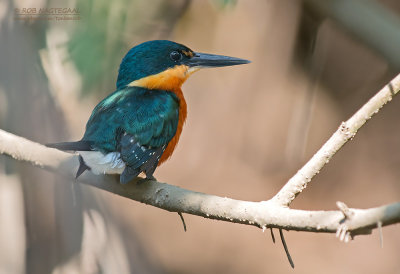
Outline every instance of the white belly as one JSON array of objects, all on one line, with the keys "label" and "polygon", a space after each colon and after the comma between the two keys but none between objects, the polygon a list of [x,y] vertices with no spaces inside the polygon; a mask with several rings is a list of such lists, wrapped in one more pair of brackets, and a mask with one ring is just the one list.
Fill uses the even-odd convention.
[{"label": "white belly", "polygon": [[77,151],[82,157],[86,165],[90,167],[92,172],[95,174],[121,174],[125,167],[125,163],[121,158],[119,152],[113,152],[106,154],[96,151]]}]

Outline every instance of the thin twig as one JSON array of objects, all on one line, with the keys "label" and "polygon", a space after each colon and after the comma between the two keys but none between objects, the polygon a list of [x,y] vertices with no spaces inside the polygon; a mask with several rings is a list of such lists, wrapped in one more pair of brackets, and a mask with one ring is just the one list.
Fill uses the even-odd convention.
[{"label": "thin twig", "polygon": [[383,236],[382,227],[382,223],[379,221],[378,220],[377,225],[379,235],[380,243],[380,247],[383,248]]},{"label": "thin twig", "polygon": [[183,225],[184,230],[186,233],[187,229],[186,224],[183,216],[181,212],[178,212],[178,216],[179,215]]},{"label": "thin twig", "polygon": [[294,264],[288,249],[283,233],[282,229],[279,229],[280,237],[286,254],[290,264],[292,268],[294,268]]},{"label": "thin twig", "polygon": [[270,228],[271,236],[273,243],[275,243],[275,238],[273,230],[273,228]]}]

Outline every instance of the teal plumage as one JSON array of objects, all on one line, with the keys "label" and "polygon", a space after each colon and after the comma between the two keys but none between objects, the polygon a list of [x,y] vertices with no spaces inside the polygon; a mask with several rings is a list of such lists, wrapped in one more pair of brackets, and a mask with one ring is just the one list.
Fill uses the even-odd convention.
[{"label": "teal plumage", "polygon": [[123,184],[135,178],[139,173],[144,172],[151,177],[156,168],[160,158],[166,147],[176,133],[179,117],[179,100],[174,93],[168,91],[158,90],[149,90],[139,87],[127,87],[113,93],[100,102],[93,111],[86,126],[86,131],[81,141],[90,143],[90,149],[101,152],[106,155],[109,153],[120,152],[118,156],[125,164],[126,167],[122,173],[120,179]]},{"label": "teal plumage", "polygon": [[[170,58],[170,53],[176,51],[183,52],[181,51],[192,52],[192,50],[181,44],[166,40],[157,40],[153,41],[148,41],[138,45],[129,50],[120,64],[118,78],[116,84],[117,89],[122,89],[134,80],[140,79],[150,75],[154,75],[177,65],[176,61]],[[183,54],[181,62],[189,58]]]},{"label": "teal plumage", "polygon": [[124,132],[134,136],[137,142],[144,146],[153,147],[159,147],[168,143],[175,134],[177,127],[179,116],[179,100],[174,93],[168,91],[156,90],[149,90],[138,87],[128,87],[121,90],[118,90],[111,94],[100,102],[93,111],[86,126],[86,130],[82,140],[91,142],[91,147],[104,153],[118,151],[120,134]]}]

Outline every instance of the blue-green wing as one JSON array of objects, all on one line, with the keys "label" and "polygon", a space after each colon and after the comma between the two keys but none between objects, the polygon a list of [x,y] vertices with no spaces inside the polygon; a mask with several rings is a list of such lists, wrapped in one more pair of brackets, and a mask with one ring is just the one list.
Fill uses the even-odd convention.
[{"label": "blue-green wing", "polygon": [[172,92],[157,90],[151,90],[135,87],[131,87],[114,92],[98,104],[94,110],[86,126],[86,131],[82,140],[92,142],[94,149],[99,150],[105,153],[116,151],[120,151],[121,147],[120,141],[123,134],[127,134],[133,137],[138,144],[146,148],[158,148],[167,145],[176,133],[179,117],[179,100]]}]

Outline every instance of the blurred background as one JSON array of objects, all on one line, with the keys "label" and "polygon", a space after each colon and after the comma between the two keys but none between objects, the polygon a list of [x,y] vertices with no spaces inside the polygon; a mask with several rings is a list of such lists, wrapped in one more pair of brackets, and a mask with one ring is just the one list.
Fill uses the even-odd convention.
[{"label": "blurred background", "polygon": [[[80,139],[92,108],[105,96],[114,91],[119,62],[130,47],[151,39],[167,39],[182,43],[196,51],[228,55],[252,60],[251,65],[205,70],[194,74],[183,87],[188,105],[188,118],[178,147],[172,159],[155,172],[158,180],[196,191],[244,200],[259,201],[271,198],[332,134],[344,119],[348,118],[400,70],[400,2],[395,0],[376,1],[338,0],[267,0],[263,1],[215,0],[133,1],[123,0],[109,1],[1,0],[0,5],[0,128],[41,143]],[[334,235],[294,232],[285,233],[296,268],[292,271],[280,242],[273,245],[269,233],[253,227],[216,221],[185,215],[188,232],[184,232],[178,215],[79,184],[0,155],[0,273],[331,273],[400,273],[400,237],[398,224],[383,228],[383,249],[376,231],[370,236],[359,236],[347,244],[339,242]],[[399,115],[400,101],[397,97],[361,129],[353,141],[345,146],[292,204],[293,208],[316,210],[334,210],[336,201],[344,201],[349,207],[369,208],[400,200],[400,138]],[[58,20],[51,14],[40,16],[18,15],[26,8],[77,8],[80,15]]]}]

